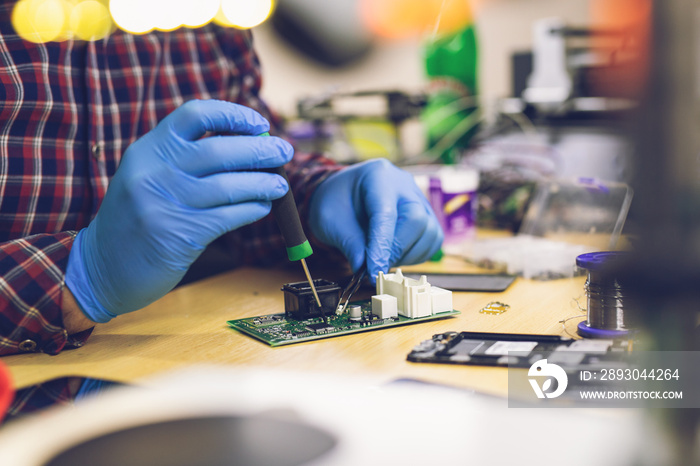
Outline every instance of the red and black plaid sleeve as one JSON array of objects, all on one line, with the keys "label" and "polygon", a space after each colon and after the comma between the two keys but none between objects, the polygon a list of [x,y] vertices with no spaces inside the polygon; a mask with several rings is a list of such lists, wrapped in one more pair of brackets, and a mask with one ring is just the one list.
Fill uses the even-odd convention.
[{"label": "red and black plaid sleeve", "polygon": [[61,305],[64,271],[66,267],[74,233],[66,232],[54,235],[41,234],[3,243],[0,247],[0,268],[3,272],[0,282],[0,301],[4,310],[0,315],[0,355],[4,355],[29,351],[41,351],[55,355],[66,346],[80,346],[88,336],[88,331],[70,338],[63,326]]}]

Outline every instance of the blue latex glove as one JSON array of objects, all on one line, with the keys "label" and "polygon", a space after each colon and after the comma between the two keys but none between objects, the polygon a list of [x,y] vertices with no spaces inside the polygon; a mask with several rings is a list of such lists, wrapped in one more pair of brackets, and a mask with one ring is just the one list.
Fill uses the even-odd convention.
[{"label": "blue latex glove", "polygon": [[[71,251],[66,276],[66,283],[86,316],[96,322],[105,322],[118,315],[142,308],[170,291],[180,280],[190,266],[210,242],[225,233],[264,217],[271,210],[271,200],[283,196],[288,189],[287,182],[278,175],[247,170],[280,166],[292,159],[293,147],[279,138],[254,136],[269,131],[269,123],[255,111],[232,103],[211,100],[188,102],[163,119],[158,126],[131,145],[125,153],[95,219],[78,234]],[[202,138],[207,131],[240,135]]]},{"label": "blue latex glove", "polygon": [[440,249],[443,239],[443,232],[427,200],[415,183],[412,176],[382,158],[357,164],[333,174],[318,187],[311,200],[310,225],[313,234],[325,244],[337,247],[348,259],[353,270],[358,270],[366,261],[368,273],[374,283],[379,271],[388,272],[389,268],[398,265],[424,262]]}]

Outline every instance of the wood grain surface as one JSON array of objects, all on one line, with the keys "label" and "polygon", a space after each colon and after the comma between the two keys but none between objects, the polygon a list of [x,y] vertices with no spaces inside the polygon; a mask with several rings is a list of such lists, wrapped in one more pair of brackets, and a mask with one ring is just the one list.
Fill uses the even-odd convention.
[{"label": "wood grain surface", "polygon": [[[52,356],[44,354],[24,354],[3,358],[19,388],[62,376],[86,376],[132,383],[143,377],[192,365],[213,365],[276,368],[295,371],[323,372],[374,377],[380,382],[409,378],[466,388],[497,395],[507,394],[507,370],[502,368],[456,366],[409,363],[405,357],[415,345],[437,333],[448,331],[468,331],[555,334],[566,335],[560,320],[582,314],[575,299],[585,306],[583,286],[586,277],[539,282],[518,278],[505,293],[454,293],[454,308],[461,311],[461,315],[440,320],[274,348],[231,329],[225,324],[228,320],[284,311],[282,284],[304,279],[301,267],[280,269],[242,268],[176,289],[143,310],[122,316],[98,327],[84,347]],[[439,262],[406,267],[402,270],[432,272],[478,272],[483,271],[457,258],[448,257]],[[478,311],[493,300],[510,304],[510,310],[500,315],[483,314]],[[566,322],[566,327],[572,334],[581,317]],[[332,278],[319,273],[312,270],[315,278]]]}]

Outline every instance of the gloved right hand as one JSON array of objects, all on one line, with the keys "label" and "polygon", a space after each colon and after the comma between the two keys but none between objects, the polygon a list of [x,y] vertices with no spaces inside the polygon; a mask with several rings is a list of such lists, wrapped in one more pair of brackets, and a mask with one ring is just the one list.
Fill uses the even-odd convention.
[{"label": "gloved right hand", "polygon": [[[116,316],[142,308],[170,291],[209,243],[223,234],[264,217],[271,210],[271,200],[282,197],[289,187],[281,176],[250,170],[280,166],[291,160],[294,151],[291,145],[279,138],[256,136],[269,130],[269,123],[255,111],[232,103],[211,100],[186,103],[166,117],[151,131],[131,145],[125,153],[94,220],[78,233],[71,251],[65,281],[86,317],[96,322],[105,322]],[[237,135],[202,138],[207,131]]]}]

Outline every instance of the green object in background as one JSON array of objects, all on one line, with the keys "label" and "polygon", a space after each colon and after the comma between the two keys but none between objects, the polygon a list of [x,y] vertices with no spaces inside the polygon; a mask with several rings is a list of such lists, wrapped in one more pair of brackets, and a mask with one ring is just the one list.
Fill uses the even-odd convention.
[{"label": "green object in background", "polygon": [[437,262],[441,261],[444,256],[444,253],[442,249],[439,249],[429,260],[432,262]]},{"label": "green object in background", "polygon": [[423,112],[422,117],[426,132],[428,147],[443,163],[452,164],[457,162],[460,149],[468,146],[470,140],[476,132],[480,116],[478,110],[476,99],[478,92],[477,80],[478,66],[477,40],[474,25],[470,23],[458,31],[430,40],[425,46],[425,58],[426,72],[430,82],[428,102]]}]

